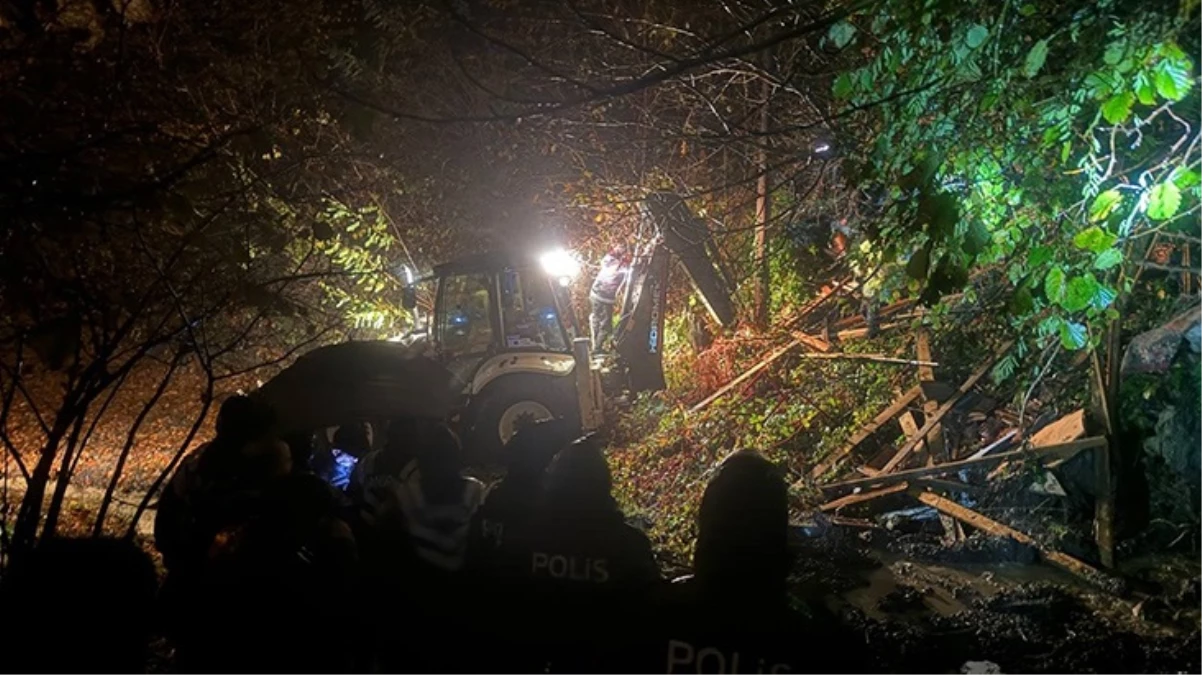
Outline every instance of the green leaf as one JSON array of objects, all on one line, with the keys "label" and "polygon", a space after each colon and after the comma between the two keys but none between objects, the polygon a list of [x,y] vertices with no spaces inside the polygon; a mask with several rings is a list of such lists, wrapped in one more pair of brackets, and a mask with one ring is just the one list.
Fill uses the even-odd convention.
[{"label": "green leaf", "polygon": [[1072,141],[1067,140],[1062,143],[1060,158],[1061,163],[1064,163],[1068,161],[1071,155],[1072,147]]},{"label": "green leaf", "polygon": [[1099,311],[1107,309],[1114,301],[1117,297],[1118,293],[1116,289],[1102,284],[1098,284],[1091,299],[1090,304],[1093,308]]},{"label": "green leaf", "polygon": [[856,28],[846,21],[841,21],[831,26],[829,30],[828,36],[837,48],[843,48],[849,43],[856,33]]},{"label": "green leaf", "polygon": [[854,86],[852,78],[849,73],[845,72],[838,76],[833,85],[833,94],[836,98],[845,99],[849,97],[852,91]]},{"label": "green leaf", "polygon": [[1140,103],[1144,105],[1154,105],[1156,102],[1155,93],[1156,91],[1154,87],[1151,83],[1146,83],[1137,85],[1136,90],[1137,97]]},{"label": "green leaf", "polygon": [[1135,101],[1135,96],[1131,91],[1126,91],[1118,94],[1110,98],[1103,104],[1101,109],[1103,117],[1111,124],[1119,124],[1125,121],[1130,115],[1132,107]]},{"label": "green leaf", "polygon": [[1103,59],[1107,65],[1115,65],[1122,61],[1125,51],[1125,44],[1122,42],[1113,42],[1106,48]]},{"label": "green leaf", "polygon": [[1048,53],[1048,45],[1046,40],[1039,40],[1032,48],[1029,52],[1026,58],[1023,70],[1024,74],[1027,78],[1032,78],[1036,76],[1042,68],[1046,60]]},{"label": "green leaf", "polygon": [[1111,269],[1122,262],[1123,256],[1121,251],[1116,248],[1110,248],[1098,253],[1093,263],[1094,269],[1103,270]]},{"label": "green leaf", "polygon": [[966,36],[966,42],[967,46],[974,49],[980,46],[987,38],[989,33],[987,28],[979,24],[974,24],[969,30]]},{"label": "green leaf", "polygon": [[1071,313],[1082,310],[1089,306],[1098,288],[1098,283],[1091,273],[1072,278],[1067,285],[1063,300],[1059,304]]},{"label": "green leaf", "polygon": [[1106,219],[1122,201],[1122,193],[1117,189],[1112,188],[1097,195],[1092,204],[1089,211],[1090,220],[1094,222],[1100,221]]},{"label": "green leaf", "polygon": [[1161,61],[1157,66],[1154,82],[1156,90],[1162,97],[1171,101],[1179,101],[1184,98],[1192,86],[1191,65],[1188,60],[1166,60]]},{"label": "green leaf", "polygon": [[1199,172],[1189,169],[1180,169],[1173,174],[1173,182],[1179,190],[1184,190],[1199,184],[1201,178]]},{"label": "green leaf", "polygon": [[1077,248],[1095,253],[1098,253],[1112,247],[1118,237],[1110,233],[1095,225],[1088,228],[1076,234],[1073,239],[1073,243]]},{"label": "green leaf", "polygon": [[1052,258],[1053,251],[1052,247],[1043,245],[1032,248],[1028,258],[1028,265],[1033,268],[1042,265]]},{"label": "green leaf", "polygon": [[1073,322],[1065,322],[1060,325],[1059,334],[1062,346],[1067,349],[1072,350],[1078,350],[1085,346],[1087,342],[1087,331],[1085,326],[1079,323]]},{"label": "green leaf", "polygon": [[1147,207],[1147,215],[1154,220],[1166,220],[1173,217],[1177,213],[1181,200],[1180,190],[1172,181],[1166,181],[1153,187],[1149,193]]},{"label": "green leaf", "polygon": [[1064,270],[1058,266],[1052,268],[1045,277],[1044,286],[1045,294],[1049,301],[1054,303],[1058,303],[1062,301],[1066,292],[1065,283],[1065,275]]}]

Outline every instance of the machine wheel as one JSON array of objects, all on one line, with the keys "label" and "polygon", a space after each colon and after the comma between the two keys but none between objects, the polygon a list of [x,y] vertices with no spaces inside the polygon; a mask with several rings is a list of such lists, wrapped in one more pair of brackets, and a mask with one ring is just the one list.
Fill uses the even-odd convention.
[{"label": "machine wheel", "polygon": [[475,406],[470,428],[471,451],[482,459],[495,460],[504,444],[521,425],[557,417],[575,420],[579,418],[576,396],[571,377],[554,377],[515,374],[503,377],[490,384],[480,395]]}]

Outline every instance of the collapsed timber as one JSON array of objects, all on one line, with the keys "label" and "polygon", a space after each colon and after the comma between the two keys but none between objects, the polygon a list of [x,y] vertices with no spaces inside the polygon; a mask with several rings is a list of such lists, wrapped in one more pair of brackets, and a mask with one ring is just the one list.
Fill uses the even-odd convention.
[{"label": "collapsed timber", "polygon": [[[777,334],[775,346],[756,335],[720,341],[691,361],[685,395],[641,399],[618,437],[612,460],[624,508],[642,517],[670,567],[687,567],[695,500],[712,470],[736,447],[756,447],[792,473],[797,560],[794,596],[842,611],[844,621],[861,624],[882,657],[908,656],[899,669],[946,671],[973,660],[992,659],[1005,668],[1028,671],[1189,669],[1197,660],[1197,564],[1155,564],[1174,571],[1150,581],[1145,560],[1115,561],[1114,403],[1110,378],[1117,376],[1118,349],[1044,373],[1037,387],[990,377],[1000,360],[1043,362],[1043,354],[1021,354],[1021,346],[987,339],[1005,331],[991,316],[965,301],[930,314],[906,302],[882,308],[871,332],[861,316],[832,319],[822,295]],[[1048,645],[1036,658],[1031,646]]]}]

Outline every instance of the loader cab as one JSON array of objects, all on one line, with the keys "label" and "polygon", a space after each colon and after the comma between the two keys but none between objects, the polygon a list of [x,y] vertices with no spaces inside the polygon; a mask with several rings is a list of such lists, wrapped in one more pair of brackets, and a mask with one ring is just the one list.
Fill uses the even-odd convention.
[{"label": "loader cab", "polygon": [[[435,267],[432,275],[422,281],[433,284],[434,309],[427,328],[432,354],[453,373],[464,397],[461,427],[467,441],[485,454],[498,450],[521,425],[552,417],[580,418],[575,380],[576,361],[572,343],[579,330],[563,277],[552,275],[538,256],[509,252],[495,252],[462,258]],[[410,290],[406,291],[405,303],[410,304]]]}]

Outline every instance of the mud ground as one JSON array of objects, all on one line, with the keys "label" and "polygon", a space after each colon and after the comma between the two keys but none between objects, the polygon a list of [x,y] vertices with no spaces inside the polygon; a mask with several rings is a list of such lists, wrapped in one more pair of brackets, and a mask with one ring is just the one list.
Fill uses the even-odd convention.
[{"label": "mud ground", "polygon": [[1202,668],[1199,602],[1199,559],[1187,556],[1135,559],[1122,564],[1115,576],[1122,582],[1107,589],[1091,586],[1069,574],[1038,563],[1036,553],[1012,542],[974,535],[950,548],[927,533],[900,533],[878,528],[830,527],[821,532],[798,532],[795,542],[799,558],[792,578],[795,598],[801,602],[820,603],[865,640],[864,649],[878,672],[965,673],[968,662],[999,672],[1199,672]]}]

